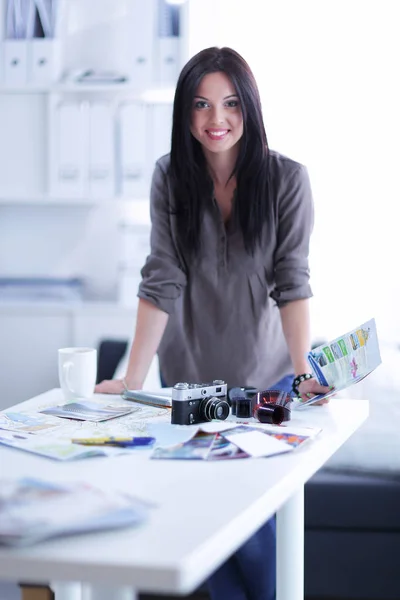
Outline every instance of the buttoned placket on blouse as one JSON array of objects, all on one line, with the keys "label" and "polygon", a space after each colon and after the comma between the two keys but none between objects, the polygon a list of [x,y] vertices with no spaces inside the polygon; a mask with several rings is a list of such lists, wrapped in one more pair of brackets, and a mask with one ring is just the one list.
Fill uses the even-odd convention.
[{"label": "buttoned placket on blouse", "polygon": [[218,221],[217,223],[218,231],[218,269],[227,270],[227,229],[229,226],[229,219],[226,225],[223,219],[222,214],[217,201],[215,197],[213,197],[213,202]]}]

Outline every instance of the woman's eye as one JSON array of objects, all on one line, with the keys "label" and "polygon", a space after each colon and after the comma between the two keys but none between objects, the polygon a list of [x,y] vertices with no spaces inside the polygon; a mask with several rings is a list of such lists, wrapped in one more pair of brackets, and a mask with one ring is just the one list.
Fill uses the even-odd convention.
[{"label": "woman's eye", "polygon": [[199,109],[207,108],[208,107],[208,103],[204,101],[198,100],[200,101],[196,101],[194,105],[194,108]]},{"label": "woman's eye", "polygon": [[226,106],[227,106],[231,108],[237,107],[239,104],[238,100],[232,100],[228,102],[227,101]]}]

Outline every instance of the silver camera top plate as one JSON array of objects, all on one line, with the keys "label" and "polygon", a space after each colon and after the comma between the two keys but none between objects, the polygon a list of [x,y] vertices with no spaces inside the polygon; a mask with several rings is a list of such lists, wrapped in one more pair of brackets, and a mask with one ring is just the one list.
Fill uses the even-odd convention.
[{"label": "silver camera top plate", "polygon": [[180,382],[174,385],[172,389],[172,400],[183,401],[200,399],[212,396],[218,397],[227,395],[227,384],[222,380],[215,380],[211,383],[205,383],[197,384]]}]

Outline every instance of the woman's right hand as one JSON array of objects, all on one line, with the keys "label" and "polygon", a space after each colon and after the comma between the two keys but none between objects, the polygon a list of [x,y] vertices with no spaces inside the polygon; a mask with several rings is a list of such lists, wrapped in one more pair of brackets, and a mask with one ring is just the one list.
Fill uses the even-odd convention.
[{"label": "woman's right hand", "polygon": [[95,393],[114,394],[121,394],[125,389],[122,379],[115,379],[111,380],[104,380],[95,386]]}]

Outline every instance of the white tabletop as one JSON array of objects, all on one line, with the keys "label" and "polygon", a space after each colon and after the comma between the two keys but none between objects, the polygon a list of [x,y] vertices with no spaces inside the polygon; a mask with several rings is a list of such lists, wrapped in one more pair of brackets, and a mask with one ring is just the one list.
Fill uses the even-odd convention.
[{"label": "white tabletop", "polygon": [[[84,535],[45,542],[27,549],[0,549],[0,578],[40,582],[49,580],[103,582],[117,585],[130,584],[140,591],[189,593],[205,580],[225,559],[247,539],[297,491],[354,432],[368,416],[368,400],[332,399],[328,405],[293,411],[290,425],[323,427],[322,432],[312,441],[292,452],[274,457],[210,462],[188,461],[149,460],[149,453],[140,449],[139,453],[108,458],[93,458],[63,463],[0,446],[1,477],[31,475],[61,481],[84,480],[94,484],[124,490],[155,503],[147,523],[127,530]],[[18,407],[25,409],[59,402],[59,391],[51,391]]]}]

